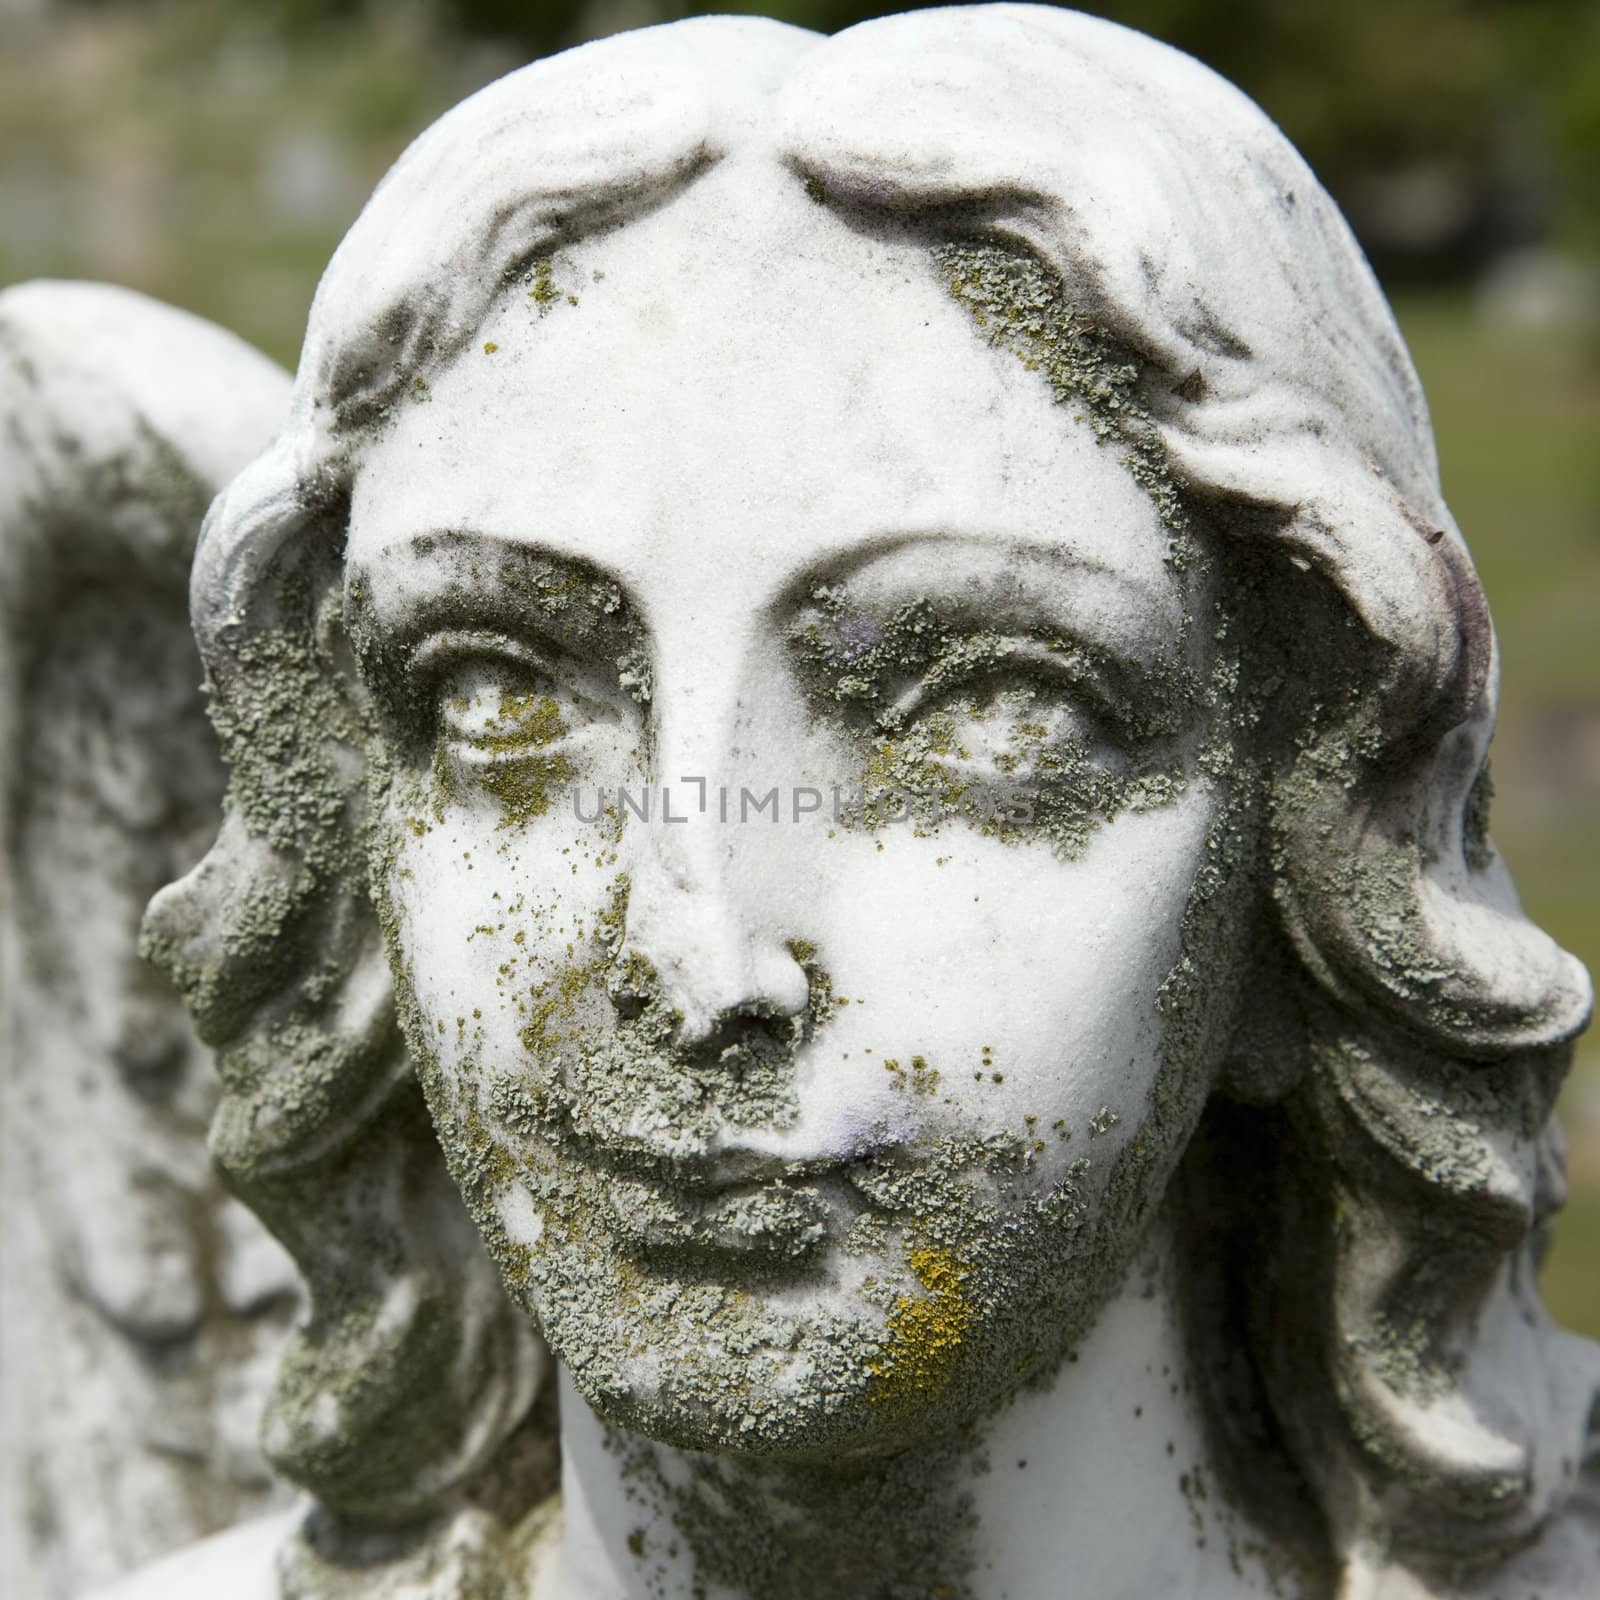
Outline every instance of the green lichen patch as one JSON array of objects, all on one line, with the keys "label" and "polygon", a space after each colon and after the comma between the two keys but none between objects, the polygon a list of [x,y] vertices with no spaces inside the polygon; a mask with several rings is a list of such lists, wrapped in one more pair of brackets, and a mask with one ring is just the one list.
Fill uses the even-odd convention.
[{"label": "green lichen patch", "polygon": [[951,295],[968,310],[990,343],[1015,355],[1027,370],[1040,374],[1058,405],[1079,405],[1102,441],[1124,447],[1123,463],[1152,500],[1173,537],[1168,559],[1181,568],[1199,552],[1189,529],[1189,517],[1142,399],[1142,364],[1073,308],[1057,280],[1036,257],[995,242],[936,245],[933,257]]}]

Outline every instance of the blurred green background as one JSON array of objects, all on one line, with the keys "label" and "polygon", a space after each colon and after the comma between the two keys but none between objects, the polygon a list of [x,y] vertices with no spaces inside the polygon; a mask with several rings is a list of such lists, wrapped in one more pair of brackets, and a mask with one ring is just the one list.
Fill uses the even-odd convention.
[{"label": "blurred green background", "polygon": [[[1600,0],[1347,0],[1338,8],[1288,0],[1119,0],[1082,7],[1151,32],[1200,56],[1252,94],[1295,140],[1346,210],[1393,297],[1434,408],[1446,489],[1481,570],[1503,643],[1504,711],[1496,749],[1496,834],[1532,915],[1593,968],[1600,966],[1600,652],[1594,634],[1600,578]],[[120,281],[219,321],[291,364],[319,270],[377,178],[410,137],[463,94],[534,55],[693,9],[644,0],[527,3],[499,0],[0,0],[0,284],[45,274]],[[1569,1324],[1600,1337],[1600,1046],[1587,1046],[1563,1102],[1573,1191],[1544,1280],[1553,1310]],[[776,0],[750,9],[829,31],[883,11],[836,0]]]}]

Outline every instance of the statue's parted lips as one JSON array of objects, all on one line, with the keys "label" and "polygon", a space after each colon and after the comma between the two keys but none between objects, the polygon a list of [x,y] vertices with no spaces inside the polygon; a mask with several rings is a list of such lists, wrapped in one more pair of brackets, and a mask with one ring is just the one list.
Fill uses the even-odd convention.
[{"label": "statue's parted lips", "polygon": [[879,1153],[873,1149],[810,1155],[758,1149],[748,1145],[720,1144],[709,1150],[676,1150],[645,1137],[597,1140],[569,1131],[567,1138],[588,1165],[607,1171],[644,1177],[678,1193],[706,1197],[725,1196],[729,1191],[756,1188],[789,1180],[803,1182],[834,1173]]},{"label": "statue's parted lips", "polygon": [[669,1254],[799,1263],[814,1254],[827,1238],[837,1203],[808,1182],[781,1179],[726,1188],[709,1195],[618,1173],[605,1186],[605,1203],[619,1237],[629,1249],[647,1255]]}]

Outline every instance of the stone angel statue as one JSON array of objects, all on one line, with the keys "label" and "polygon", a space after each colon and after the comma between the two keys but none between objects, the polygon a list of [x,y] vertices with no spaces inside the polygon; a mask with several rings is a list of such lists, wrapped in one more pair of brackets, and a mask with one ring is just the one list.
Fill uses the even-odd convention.
[{"label": "stone angel statue", "polygon": [[123,289],[41,282],[0,293],[0,733],[7,753],[0,799],[0,1367],[0,1593],[23,1600],[64,1600],[281,1499],[256,1446],[257,1415],[299,1290],[292,1264],[248,1210],[225,1196],[205,1157],[205,1133],[219,1088],[176,995],[137,955],[138,922],[150,893],[201,856],[216,825],[224,774],[199,693],[200,667],[187,619],[188,570],[201,517],[212,494],[270,440],[286,409],[289,379],[275,365],[222,330]]},{"label": "stone angel statue", "polygon": [[[1056,1596],[1578,1600],[1600,1586],[1596,1423],[1600,1349],[1551,1325],[1535,1275],[1563,1190],[1554,1098],[1592,1001],[1587,974],[1524,916],[1486,828],[1498,663],[1485,599],[1442,494],[1424,396],[1385,301],[1333,202],[1263,114],[1195,61],[1111,24],[1046,6],[979,5],[877,19],[829,39],[756,18],[706,18],[613,38],[517,71],[447,114],[398,161],[338,250],[316,296],[285,428],[212,504],[196,554],[192,613],[230,783],[217,844],[149,908],[144,945],[184,994],[223,1078],[211,1145],[228,1181],[296,1255],[313,1306],[267,1410],[268,1452],[319,1504],[298,1526],[224,1534],[117,1595],[673,1600],[1056,1600]],[[542,1464],[538,1326],[559,1362],[561,1492]]]}]

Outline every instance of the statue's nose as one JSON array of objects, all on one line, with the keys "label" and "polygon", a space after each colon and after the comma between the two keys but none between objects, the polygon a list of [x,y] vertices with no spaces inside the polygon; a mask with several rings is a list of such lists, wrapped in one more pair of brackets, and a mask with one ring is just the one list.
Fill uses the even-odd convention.
[{"label": "statue's nose", "polygon": [[610,991],[620,1011],[636,1010],[656,994],[680,1017],[673,1037],[680,1046],[699,1054],[715,1052],[765,1032],[769,1023],[804,1013],[810,1001],[809,981],[776,920],[782,914],[747,873],[735,886],[732,853],[710,826],[651,831],[631,865],[624,934]]},{"label": "statue's nose", "polygon": [[140,953],[183,993],[192,986],[201,946],[206,943],[212,920],[211,907],[214,896],[215,865],[210,854],[183,877],[163,887],[152,897],[141,920]]},{"label": "statue's nose", "polygon": [[[198,1035],[213,1048],[225,1043],[264,998],[285,984],[282,969],[264,954],[303,911],[315,881],[301,864],[281,858],[267,842],[251,834],[236,811],[229,811],[207,855],[188,874],[158,891],[149,903],[141,923],[139,954],[164,974],[182,996]],[[288,888],[288,895],[267,900],[259,891],[268,882]],[[273,914],[262,915],[263,903],[274,906]]]}]

